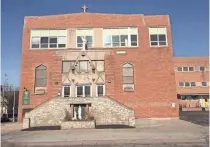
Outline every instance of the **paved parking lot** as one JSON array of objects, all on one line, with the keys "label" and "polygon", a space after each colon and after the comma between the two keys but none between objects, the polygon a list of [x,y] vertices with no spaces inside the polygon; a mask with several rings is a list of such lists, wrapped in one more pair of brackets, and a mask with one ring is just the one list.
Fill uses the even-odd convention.
[{"label": "paved parking lot", "polygon": [[104,147],[108,146],[112,147],[129,147],[133,146],[148,147],[187,147],[191,147],[195,146],[199,147],[208,147],[209,145],[208,139],[209,137],[208,131],[209,127],[206,121],[194,121],[197,120],[197,117],[200,119],[206,118],[207,114],[205,113],[183,113],[179,115],[185,120],[174,119],[170,120],[154,120],[144,119],[136,120],[136,128],[109,129],[89,129],[67,130],[53,130],[31,131],[20,131],[21,124],[9,124],[2,126],[2,147],[17,146],[49,146],[53,147],[60,146],[66,147],[65,146],[79,147],[81,146],[92,147]]},{"label": "paved parking lot", "polygon": [[195,111],[189,112],[191,111],[187,111],[183,112],[180,112],[180,119],[196,124],[203,126],[209,126],[209,111]]}]

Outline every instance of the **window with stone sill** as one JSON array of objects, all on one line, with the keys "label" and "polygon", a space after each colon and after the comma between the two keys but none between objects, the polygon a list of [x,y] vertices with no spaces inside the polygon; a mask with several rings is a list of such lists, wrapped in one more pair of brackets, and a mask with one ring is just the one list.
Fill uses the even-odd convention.
[{"label": "window with stone sill", "polygon": [[93,30],[90,28],[78,28],[76,31],[76,44],[77,48],[82,48],[83,46],[82,36],[83,37],[85,37],[87,41],[87,46],[85,47],[89,48],[93,47]]},{"label": "window with stone sill", "polygon": [[31,47],[32,49],[47,48],[53,49],[60,48],[66,48],[66,34],[67,34],[65,29],[33,29],[35,30],[31,30]]},{"label": "window with stone sill", "polygon": [[201,70],[199,71],[205,71],[205,67],[203,66],[202,65],[199,69]]},{"label": "window with stone sill", "polygon": [[178,87],[196,87],[196,82],[179,82],[178,85]]},{"label": "window with stone sill", "polygon": [[185,87],[190,87],[190,82],[185,82]]},{"label": "window with stone sill", "polygon": [[62,96],[65,97],[70,97],[71,95],[71,86],[69,85],[64,85],[62,89]]},{"label": "window with stone sill", "polygon": [[77,88],[77,97],[90,97],[91,95],[91,86],[89,85],[78,85]]},{"label": "window with stone sill", "polygon": [[43,65],[40,65],[36,67],[35,70],[35,82],[34,89],[35,87],[34,91],[35,89],[35,94],[37,94],[41,95],[46,94],[47,78],[47,67]]},{"label": "window with stone sill", "polygon": [[126,92],[130,92],[134,91],[134,74],[133,65],[129,63],[127,63],[123,65],[122,70],[123,74],[122,72],[123,77],[122,75],[123,82],[122,80],[123,86],[123,90]]},{"label": "window with stone sill", "polygon": [[166,27],[151,27],[149,28],[150,40],[150,46],[153,47],[160,47],[164,46],[163,47],[168,45],[167,42],[167,31]]},{"label": "window with stone sill", "polygon": [[46,87],[47,79],[47,67],[43,65],[41,65],[35,68],[35,87]]},{"label": "window with stone sill", "polygon": [[207,82],[201,82],[202,87],[207,87]]},{"label": "window with stone sill", "polygon": [[126,27],[124,28],[104,28],[103,31],[103,46],[106,47],[137,47],[138,45],[138,31],[137,27]]},{"label": "window with stone sill", "polygon": [[98,84],[97,87],[96,91],[96,95],[97,97],[104,96],[105,95],[105,91],[104,86],[103,84]]},{"label": "window with stone sill", "polygon": [[128,63],[127,63],[123,65],[123,84],[134,84],[134,76],[133,65]]},{"label": "window with stone sill", "polygon": [[191,87],[196,87],[196,82],[191,82]]},{"label": "window with stone sill", "polygon": [[179,87],[184,87],[184,82],[179,82],[179,86],[178,84]]},{"label": "window with stone sill", "polygon": [[176,71],[179,72],[191,72],[195,71],[195,68],[193,67],[189,67],[185,66],[187,67],[176,67]]}]

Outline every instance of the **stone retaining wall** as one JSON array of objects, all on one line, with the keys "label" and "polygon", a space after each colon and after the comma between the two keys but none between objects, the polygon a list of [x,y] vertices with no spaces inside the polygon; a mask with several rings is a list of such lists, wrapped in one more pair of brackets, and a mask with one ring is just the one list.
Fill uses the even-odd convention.
[{"label": "stone retaining wall", "polygon": [[[42,126],[54,126],[61,125],[61,123],[66,121],[65,118],[67,114],[72,116],[70,108],[70,104],[82,104],[87,103],[91,104],[91,108],[90,106],[89,111],[90,116],[94,117],[96,125],[118,125],[116,124],[122,125],[135,126],[135,118],[134,111],[119,103],[107,97],[87,98],[66,98],[56,97],[41,105],[29,112],[25,114],[25,118],[30,118],[30,125],[31,127]],[[26,119],[22,120],[26,122]]]}]

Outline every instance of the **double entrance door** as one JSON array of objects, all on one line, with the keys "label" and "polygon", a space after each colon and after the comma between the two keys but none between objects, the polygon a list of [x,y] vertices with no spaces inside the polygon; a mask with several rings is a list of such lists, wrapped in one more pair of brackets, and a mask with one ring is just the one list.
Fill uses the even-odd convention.
[{"label": "double entrance door", "polygon": [[87,116],[86,109],[86,105],[84,104],[74,104],[73,107],[73,116],[74,120],[85,120]]}]

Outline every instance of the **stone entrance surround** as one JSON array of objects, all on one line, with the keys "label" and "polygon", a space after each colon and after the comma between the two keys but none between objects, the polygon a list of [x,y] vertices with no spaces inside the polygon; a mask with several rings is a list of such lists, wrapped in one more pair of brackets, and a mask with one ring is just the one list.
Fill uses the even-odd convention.
[{"label": "stone entrance surround", "polygon": [[[55,97],[42,104],[36,108],[29,112],[25,114],[25,118],[23,120],[23,126],[26,130],[27,127],[49,126],[61,126],[63,122],[63,126],[68,126],[72,124],[70,123],[76,123],[74,124],[76,127],[81,126],[83,127],[86,126],[85,122],[80,122],[82,124],[77,124],[78,122],[74,121],[70,122],[70,121],[66,119],[68,114],[68,116],[72,116],[72,113],[70,105],[73,104],[82,104],[87,103],[91,104],[91,106],[89,110],[89,115],[93,117],[96,125],[125,125],[133,127],[135,126],[135,118],[134,111],[131,109],[119,103],[108,97],[86,98],[69,98]],[[93,125],[93,121],[91,120],[90,122],[86,122],[88,127],[92,127]]]}]

